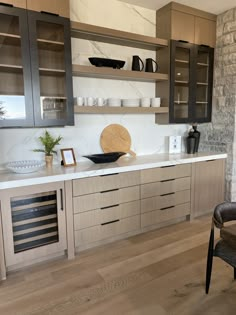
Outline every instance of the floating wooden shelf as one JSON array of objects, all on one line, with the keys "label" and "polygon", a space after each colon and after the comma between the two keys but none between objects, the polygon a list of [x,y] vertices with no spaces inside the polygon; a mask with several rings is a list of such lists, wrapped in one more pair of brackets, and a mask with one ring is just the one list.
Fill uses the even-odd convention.
[{"label": "floating wooden shelf", "polygon": [[162,81],[167,81],[168,79],[168,74],[156,73],[143,72],[115,69],[105,67],[101,67],[77,65],[72,65],[72,70],[73,76],[93,77],[104,78],[113,79],[128,80],[153,82]]},{"label": "floating wooden shelf", "polygon": [[102,107],[96,106],[74,106],[74,113],[81,114],[153,114],[151,113],[157,114],[168,113],[169,111],[167,107],[151,107],[147,108],[141,107],[118,107],[100,106]]},{"label": "floating wooden shelf", "polygon": [[71,21],[71,36],[75,38],[88,39],[86,40],[100,41],[108,43],[126,46],[145,49],[152,50],[156,51],[159,48],[168,46],[168,42],[167,40],[138,34],[134,33],[121,31],[103,27],[77,22]]}]

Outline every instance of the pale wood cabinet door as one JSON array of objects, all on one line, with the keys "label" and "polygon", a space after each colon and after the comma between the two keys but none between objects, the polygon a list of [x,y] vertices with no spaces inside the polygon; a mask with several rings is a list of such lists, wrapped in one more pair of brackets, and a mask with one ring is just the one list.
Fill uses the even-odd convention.
[{"label": "pale wood cabinet door", "polygon": [[215,206],[220,203],[224,202],[224,193],[225,171],[225,159],[218,159],[220,160],[215,160],[193,163],[193,170],[192,194],[192,211],[194,217],[208,213],[214,210]]},{"label": "pale wood cabinet door", "polygon": [[45,12],[59,15],[60,16],[70,18],[70,13],[69,0],[38,0],[40,1],[32,0],[27,0],[27,9],[30,10],[41,12]]},{"label": "pale wood cabinet door", "polygon": [[53,254],[64,251],[67,247],[66,236],[66,227],[64,193],[64,182],[57,183],[31,186],[5,190],[1,194],[2,215],[3,225],[3,234],[5,253],[6,267],[17,265],[26,264],[38,259],[44,258]]},{"label": "pale wood cabinet door", "polygon": [[26,8],[26,0],[4,0],[0,2],[2,3],[0,4],[7,4],[15,6],[13,7]]},{"label": "pale wood cabinet door", "polygon": [[195,38],[194,42],[199,45],[206,45],[211,47],[215,47],[216,39],[216,22],[211,20],[206,19],[199,17],[196,16],[195,19]]},{"label": "pale wood cabinet door", "polygon": [[171,39],[177,40],[181,40],[186,41],[190,43],[194,43],[194,16],[189,14],[178,11],[173,10],[171,16]]}]

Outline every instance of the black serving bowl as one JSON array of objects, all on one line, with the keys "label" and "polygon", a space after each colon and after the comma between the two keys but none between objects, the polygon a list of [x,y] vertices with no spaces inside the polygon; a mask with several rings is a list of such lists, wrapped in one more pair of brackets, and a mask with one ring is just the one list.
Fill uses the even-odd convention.
[{"label": "black serving bowl", "polygon": [[111,153],[96,154],[90,155],[86,155],[84,156],[92,161],[97,164],[102,163],[108,163],[113,162],[119,159],[121,156],[127,154],[124,152],[109,152]]},{"label": "black serving bowl", "polygon": [[106,58],[91,57],[89,58],[88,58],[91,64],[98,67],[110,67],[116,69],[120,69],[124,66],[125,62],[126,61],[110,59]]}]

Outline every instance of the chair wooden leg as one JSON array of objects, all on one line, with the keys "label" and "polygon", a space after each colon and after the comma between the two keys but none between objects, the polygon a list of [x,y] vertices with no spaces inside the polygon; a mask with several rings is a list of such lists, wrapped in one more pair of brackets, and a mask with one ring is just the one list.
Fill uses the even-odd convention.
[{"label": "chair wooden leg", "polygon": [[207,264],[206,273],[206,285],[205,290],[206,294],[208,294],[210,285],[212,269],[213,258],[214,248],[214,227],[212,227],[210,235],[209,245],[208,250]]}]

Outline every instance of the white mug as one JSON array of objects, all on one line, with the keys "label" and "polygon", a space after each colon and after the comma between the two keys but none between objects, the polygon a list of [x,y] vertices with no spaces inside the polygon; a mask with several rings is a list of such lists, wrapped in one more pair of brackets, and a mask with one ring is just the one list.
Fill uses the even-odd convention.
[{"label": "white mug", "polygon": [[92,106],[96,105],[96,101],[94,97],[87,97],[85,101],[85,105],[88,106]]},{"label": "white mug", "polygon": [[150,107],[151,101],[151,99],[147,97],[143,97],[142,99],[141,97],[141,107]]},{"label": "white mug", "polygon": [[160,107],[161,101],[160,97],[156,97],[158,98],[151,98],[151,106],[154,107]]},{"label": "white mug", "polygon": [[75,102],[76,105],[79,106],[83,106],[84,104],[84,98],[80,96],[74,98]]},{"label": "white mug", "polygon": [[102,106],[106,105],[106,100],[104,98],[100,97],[98,97],[97,100],[97,106]]}]

